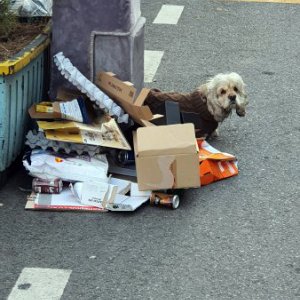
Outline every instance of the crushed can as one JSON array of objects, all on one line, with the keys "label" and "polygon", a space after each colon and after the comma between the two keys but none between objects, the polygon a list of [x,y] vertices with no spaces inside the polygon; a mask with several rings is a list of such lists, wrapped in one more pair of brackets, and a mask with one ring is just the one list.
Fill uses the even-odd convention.
[{"label": "crushed can", "polygon": [[118,152],[117,158],[118,162],[123,165],[131,165],[135,164],[135,158],[134,151],[130,151],[122,150]]},{"label": "crushed can", "polygon": [[46,180],[38,178],[34,178],[32,182],[32,191],[36,193],[53,194],[57,194],[61,193],[63,187],[63,183],[61,179]]},{"label": "crushed can", "polygon": [[150,205],[157,206],[164,206],[169,208],[176,209],[178,208],[180,203],[180,199],[178,195],[171,195],[169,194],[152,192],[150,198]]}]

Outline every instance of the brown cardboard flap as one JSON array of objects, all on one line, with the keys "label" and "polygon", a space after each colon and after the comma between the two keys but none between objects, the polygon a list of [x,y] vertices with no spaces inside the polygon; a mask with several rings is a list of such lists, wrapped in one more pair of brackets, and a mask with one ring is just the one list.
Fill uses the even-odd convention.
[{"label": "brown cardboard flap", "polygon": [[137,154],[141,157],[145,156],[149,156],[181,154],[188,154],[197,153],[198,151],[196,144],[196,139],[193,124],[175,124],[177,125],[155,126],[151,126],[137,129]]},{"label": "brown cardboard flap", "polygon": [[143,120],[149,121],[153,118],[153,114],[148,106],[142,106],[142,104],[149,93],[149,89],[143,89],[140,94],[137,98],[134,104],[134,96],[137,90],[132,86],[116,78],[114,74],[106,72],[100,72],[97,77],[97,84],[103,92],[104,92],[123,108],[132,118],[134,121],[143,126],[145,126],[142,121]]},{"label": "brown cardboard flap", "polygon": [[106,92],[114,96],[117,100],[121,100],[120,99],[129,103],[133,103],[136,90],[133,86],[134,85],[129,85],[125,83],[117,78],[115,76],[113,73],[108,73],[102,72],[98,74],[97,78],[97,82],[101,89]]},{"label": "brown cardboard flap", "polygon": [[153,115],[152,119],[148,121],[149,120],[141,120],[142,123],[144,127],[154,126],[158,126],[150,121],[153,121],[159,119],[165,116],[158,114],[154,114],[156,115]]},{"label": "brown cardboard flap", "polygon": [[134,102],[135,105],[138,106],[142,106],[150,91],[150,89],[144,88],[143,88],[138,96]]}]

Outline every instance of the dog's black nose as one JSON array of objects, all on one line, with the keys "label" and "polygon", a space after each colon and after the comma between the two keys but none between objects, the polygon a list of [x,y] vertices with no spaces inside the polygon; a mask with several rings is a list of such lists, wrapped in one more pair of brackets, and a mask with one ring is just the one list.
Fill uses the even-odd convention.
[{"label": "dog's black nose", "polygon": [[231,103],[235,103],[236,101],[236,95],[231,95],[227,98],[229,98]]}]

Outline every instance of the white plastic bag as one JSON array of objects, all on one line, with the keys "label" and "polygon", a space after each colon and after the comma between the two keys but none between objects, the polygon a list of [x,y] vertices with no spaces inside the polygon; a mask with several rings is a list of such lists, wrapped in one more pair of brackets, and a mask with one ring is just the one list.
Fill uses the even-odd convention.
[{"label": "white plastic bag", "polygon": [[68,181],[72,182],[77,181],[91,181],[95,182],[99,181],[103,182],[107,182],[108,162],[105,155],[98,154],[92,157],[85,155],[70,155],[54,153],[49,151],[37,150],[33,150],[30,155],[30,159],[23,159],[23,166],[29,171],[32,176],[44,179],[49,179],[60,178],[64,181]]},{"label": "white plastic bag", "polygon": [[17,14],[22,17],[35,17],[48,16],[52,16],[52,0],[11,0],[11,9]]}]

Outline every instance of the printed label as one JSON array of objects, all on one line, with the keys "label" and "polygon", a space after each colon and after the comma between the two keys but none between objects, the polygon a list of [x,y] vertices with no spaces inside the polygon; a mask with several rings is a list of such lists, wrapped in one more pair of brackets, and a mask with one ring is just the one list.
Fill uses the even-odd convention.
[{"label": "printed label", "polygon": [[80,107],[78,103],[77,99],[71,101],[62,103],[60,105],[60,109],[61,113],[65,119],[79,122],[83,123],[83,118]]}]

